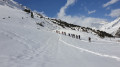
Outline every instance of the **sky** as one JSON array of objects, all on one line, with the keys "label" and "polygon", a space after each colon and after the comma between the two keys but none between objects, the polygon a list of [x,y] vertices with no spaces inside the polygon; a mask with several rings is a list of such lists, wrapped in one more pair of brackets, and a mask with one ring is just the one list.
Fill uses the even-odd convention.
[{"label": "sky", "polygon": [[[13,0],[16,1],[21,4],[26,6],[33,10],[37,10],[36,11],[44,13],[45,15],[49,17],[58,18],[68,22],[77,24],[82,25],[82,24],[86,25],[83,23],[100,23],[101,21],[105,21],[109,22],[119,17],[120,17],[120,0]],[[88,25],[90,24],[86,24]]]}]

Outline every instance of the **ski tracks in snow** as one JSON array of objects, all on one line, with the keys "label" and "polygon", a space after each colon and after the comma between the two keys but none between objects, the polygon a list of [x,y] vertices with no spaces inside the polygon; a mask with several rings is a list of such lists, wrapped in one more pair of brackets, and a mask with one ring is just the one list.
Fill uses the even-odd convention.
[{"label": "ski tracks in snow", "polygon": [[96,52],[82,48],[75,46],[66,42],[62,40],[61,36],[59,34],[59,41],[63,42],[65,44],[70,47],[72,47],[81,51],[87,52],[98,56],[109,58],[119,61],[120,61],[120,57],[115,56],[111,55],[104,54]]},{"label": "ski tracks in snow", "polygon": [[[40,63],[41,67],[45,67],[47,63],[52,63],[50,62],[54,61],[55,56],[54,58],[55,54],[56,56],[57,51],[58,47],[57,49],[58,45],[57,47],[56,42],[53,42],[53,40],[56,40],[58,44],[58,40],[59,41],[57,38],[59,37],[56,38],[57,34],[56,36],[50,36],[46,41],[43,46],[37,49],[36,50],[33,46],[32,48],[32,43],[33,45],[37,44],[40,45],[33,40],[30,40],[26,38],[25,38],[19,34],[18,34],[14,32],[8,31],[2,30],[4,31],[0,31],[0,34],[2,34],[13,40],[18,42],[24,45],[25,45],[28,50],[26,50],[26,52],[17,56],[8,57],[10,56],[6,57],[6,58],[12,62],[15,63],[18,65],[23,63],[24,61],[27,65],[27,63],[32,63],[29,65],[35,65],[31,62],[35,62],[34,63],[39,65]],[[39,61],[36,59],[41,59]],[[11,60],[12,58],[12,61]]]},{"label": "ski tracks in snow", "polygon": [[[20,56],[16,57],[18,59],[30,59],[36,56],[42,52],[44,52],[40,50],[42,49],[35,49],[31,46],[34,45],[39,43],[36,43],[35,41],[25,38],[22,36],[18,34],[13,32],[7,31],[3,30],[5,31],[0,31],[0,33],[6,36],[11,39],[16,41],[24,45],[24,47],[25,45],[28,50],[26,50],[23,52],[24,54]],[[24,53],[24,52],[25,52],[26,53]],[[32,44],[32,45],[31,45],[31,44]]]}]

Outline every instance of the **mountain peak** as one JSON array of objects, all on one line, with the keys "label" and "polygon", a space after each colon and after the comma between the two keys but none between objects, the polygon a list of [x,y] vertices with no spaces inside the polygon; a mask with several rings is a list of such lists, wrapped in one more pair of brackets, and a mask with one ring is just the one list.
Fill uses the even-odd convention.
[{"label": "mountain peak", "polygon": [[120,17],[119,17],[113,21],[112,22],[107,24],[103,26],[102,26],[101,30],[105,31],[114,35],[115,35],[120,26]]}]

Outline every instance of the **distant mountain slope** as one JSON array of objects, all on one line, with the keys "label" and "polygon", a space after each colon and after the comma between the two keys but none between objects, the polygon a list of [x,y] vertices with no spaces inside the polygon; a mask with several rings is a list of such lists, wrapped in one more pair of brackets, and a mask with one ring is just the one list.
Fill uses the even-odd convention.
[{"label": "distant mountain slope", "polygon": [[69,29],[81,32],[83,32],[95,35],[96,37],[96,35],[102,38],[107,37],[114,37],[114,36],[110,34],[105,32],[106,31],[102,31],[94,29],[87,27],[85,27],[73,24],[68,23],[59,19],[50,19],[53,23],[58,25],[64,28],[69,28]]},{"label": "distant mountain slope", "polygon": [[114,35],[116,35],[116,34],[118,31],[120,27],[120,17],[110,23],[106,24],[107,25],[102,26],[101,30],[105,31]]},{"label": "distant mountain slope", "polygon": [[12,8],[24,9],[26,7],[21,5],[22,4],[19,4],[13,0],[0,0],[0,5],[8,6]]}]

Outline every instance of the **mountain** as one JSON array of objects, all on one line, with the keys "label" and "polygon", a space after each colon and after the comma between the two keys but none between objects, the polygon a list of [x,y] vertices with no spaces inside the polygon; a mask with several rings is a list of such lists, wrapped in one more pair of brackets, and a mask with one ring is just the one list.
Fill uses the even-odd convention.
[{"label": "mountain", "polygon": [[91,23],[91,26],[89,26],[95,29],[99,29],[104,25],[108,23],[109,22],[103,21],[96,23]]},{"label": "mountain", "polygon": [[[120,47],[119,43],[119,39],[109,38],[109,34],[105,32],[86,27],[84,27],[68,23],[59,19],[51,18],[45,16],[39,13],[33,11],[27,8],[22,7],[23,9],[17,7],[21,7],[17,2],[17,6],[12,4],[15,3],[13,0],[6,0],[6,1],[5,3],[4,1],[0,1],[0,67],[120,67],[120,53],[119,51]],[[91,38],[91,42],[90,43],[88,39],[89,37]],[[9,2],[9,1],[13,3],[10,3],[6,5],[6,3],[7,2]],[[79,40],[78,35],[80,35],[80,39]]]},{"label": "mountain", "polygon": [[11,7],[11,8],[24,9],[26,7],[21,5],[22,4],[19,4],[16,2],[12,0],[0,0],[0,5],[7,6]]},{"label": "mountain", "polygon": [[[2,6],[3,8],[0,9],[4,9],[6,10],[2,10],[0,11],[4,13],[0,15],[5,16],[7,16],[7,14],[9,19],[10,17],[10,14],[12,16],[12,13],[11,11],[11,14],[8,13],[4,12],[5,11],[13,10],[13,12],[17,13],[15,12],[19,11],[18,12],[16,15],[18,14],[18,16],[21,11],[23,12],[23,10],[25,14],[26,11],[27,14],[31,16],[31,18],[35,18],[31,20],[34,21],[38,24],[42,24],[41,23],[46,25],[43,27],[48,27],[48,25],[55,25],[50,27],[53,27],[57,25],[57,27],[66,28],[68,28],[72,30],[82,30],[84,32],[88,33],[88,32],[93,34],[94,35],[98,35],[98,36],[103,38],[106,37],[114,37],[112,35],[107,33],[103,31],[93,29],[88,27],[84,27],[72,24],[66,22],[58,19],[54,19],[46,17],[36,12],[33,12],[33,11],[29,9],[24,6],[19,5],[18,3],[12,0],[1,0]],[[21,19],[25,18],[27,18],[23,16],[25,15],[21,16],[18,17],[20,18],[17,18],[14,16],[13,15],[14,19],[16,19],[23,18]],[[43,19],[44,18],[43,22],[42,20],[41,22],[41,17]],[[5,19],[5,17],[1,17],[4,19]],[[20,14],[22,15],[22,13]],[[37,22],[36,20],[37,18]],[[57,24],[58,23],[60,24]]]},{"label": "mountain", "polygon": [[105,31],[116,36],[119,35],[116,33],[119,33],[120,23],[120,17],[116,19],[110,23],[107,24],[102,26],[101,30]]}]

